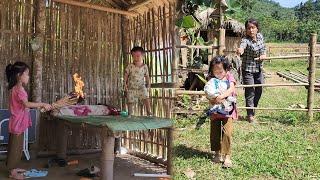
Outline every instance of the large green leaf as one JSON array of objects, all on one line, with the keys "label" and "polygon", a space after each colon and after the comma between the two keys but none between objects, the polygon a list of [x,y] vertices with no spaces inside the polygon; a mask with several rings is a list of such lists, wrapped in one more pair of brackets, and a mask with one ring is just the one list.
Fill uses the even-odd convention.
[{"label": "large green leaf", "polygon": [[188,15],[183,17],[177,21],[176,25],[181,28],[195,28],[199,26],[200,26],[200,25],[192,15]]},{"label": "large green leaf", "polygon": [[203,83],[207,83],[207,80],[200,76],[201,75],[196,74],[196,75]]},{"label": "large green leaf", "polygon": [[201,37],[197,37],[197,43],[200,45],[204,45],[205,43],[204,39]]},{"label": "large green leaf", "polygon": [[236,13],[237,12],[241,11],[241,3],[240,5],[239,1],[235,0],[226,0],[226,4],[227,2],[228,7],[225,12],[227,16],[229,16]]}]

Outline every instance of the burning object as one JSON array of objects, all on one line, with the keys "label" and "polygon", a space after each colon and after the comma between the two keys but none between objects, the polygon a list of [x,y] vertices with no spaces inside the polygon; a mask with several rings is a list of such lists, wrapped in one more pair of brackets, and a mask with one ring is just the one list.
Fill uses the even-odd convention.
[{"label": "burning object", "polygon": [[[70,93],[66,96],[51,104],[53,108],[54,109],[58,109],[63,107],[73,105],[82,102],[84,99],[84,93],[83,91],[84,83],[81,78],[76,72],[73,76],[73,79],[75,83],[74,91]],[[45,112],[45,109],[42,109],[39,111],[44,112]]]}]

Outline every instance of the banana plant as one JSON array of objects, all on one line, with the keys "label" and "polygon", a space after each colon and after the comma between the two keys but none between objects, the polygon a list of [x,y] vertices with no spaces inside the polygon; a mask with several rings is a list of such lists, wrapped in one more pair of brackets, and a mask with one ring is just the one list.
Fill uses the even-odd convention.
[{"label": "banana plant", "polygon": [[201,76],[197,74],[196,75],[202,82],[206,84],[208,81]]},{"label": "banana plant", "polygon": [[210,22],[210,17],[211,13],[215,10],[214,7],[215,5],[212,0],[188,0],[184,2],[184,3],[181,7],[181,11],[185,14],[176,22],[176,26],[178,27],[185,32],[188,36],[190,41],[190,45],[204,45],[205,43],[202,37],[196,36],[197,34],[200,30],[202,28],[206,29],[208,25]]},{"label": "banana plant", "polygon": [[236,13],[241,11],[241,5],[239,1],[240,0],[226,0],[227,9],[225,11],[225,15],[227,19],[231,19],[232,15],[234,15]]}]

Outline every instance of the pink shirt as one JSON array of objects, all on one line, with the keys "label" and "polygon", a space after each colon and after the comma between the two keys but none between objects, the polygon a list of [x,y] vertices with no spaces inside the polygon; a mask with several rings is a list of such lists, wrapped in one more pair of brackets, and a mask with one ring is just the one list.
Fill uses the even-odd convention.
[{"label": "pink shirt", "polygon": [[15,134],[19,134],[23,133],[26,129],[32,125],[29,109],[24,106],[23,102],[28,100],[28,96],[26,91],[25,91],[23,87],[15,86],[10,90],[9,103],[10,111],[11,115],[9,121],[9,133]]},{"label": "pink shirt", "polygon": [[[212,114],[212,118],[215,119],[224,119],[230,117],[235,120],[239,119],[238,118],[238,112],[236,104],[234,108],[234,109],[231,115],[227,116],[228,117],[218,114]],[[227,72],[227,78],[226,76],[227,80],[231,83],[229,84],[234,83],[236,86],[236,81],[233,75],[229,72]],[[236,96],[234,97],[238,96],[236,95],[236,91],[235,90],[232,94],[232,96]]]}]

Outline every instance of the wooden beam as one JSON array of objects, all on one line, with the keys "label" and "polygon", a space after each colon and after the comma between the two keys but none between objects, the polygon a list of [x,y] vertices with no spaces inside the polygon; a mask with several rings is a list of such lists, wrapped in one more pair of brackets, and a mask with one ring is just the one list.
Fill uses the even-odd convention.
[{"label": "wooden beam", "polygon": [[102,2],[102,5],[106,3],[109,5],[110,5],[116,8],[121,8],[118,4],[111,0],[105,0],[105,2]]},{"label": "wooden beam", "polygon": [[121,2],[127,6],[131,5],[130,4],[124,0],[120,0]]},{"label": "wooden beam", "polygon": [[79,2],[71,0],[52,0],[55,2],[60,3],[67,4],[75,6],[87,8],[101,11],[113,13],[120,14],[128,16],[136,16],[139,14],[132,12],[127,11],[111,8],[105,7],[97,5],[90,4],[81,2]]},{"label": "wooden beam", "polygon": [[307,102],[308,112],[307,114],[309,118],[309,121],[313,121],[313,114],[314,98],[315,86],[316,76],[315,78],[316,70],[316,48],[317,38],[317,34],[311,34],[309,47],[310,51],[309,66],[309,73],[308,80],[310,85],[308,91],[308,97]]}]

